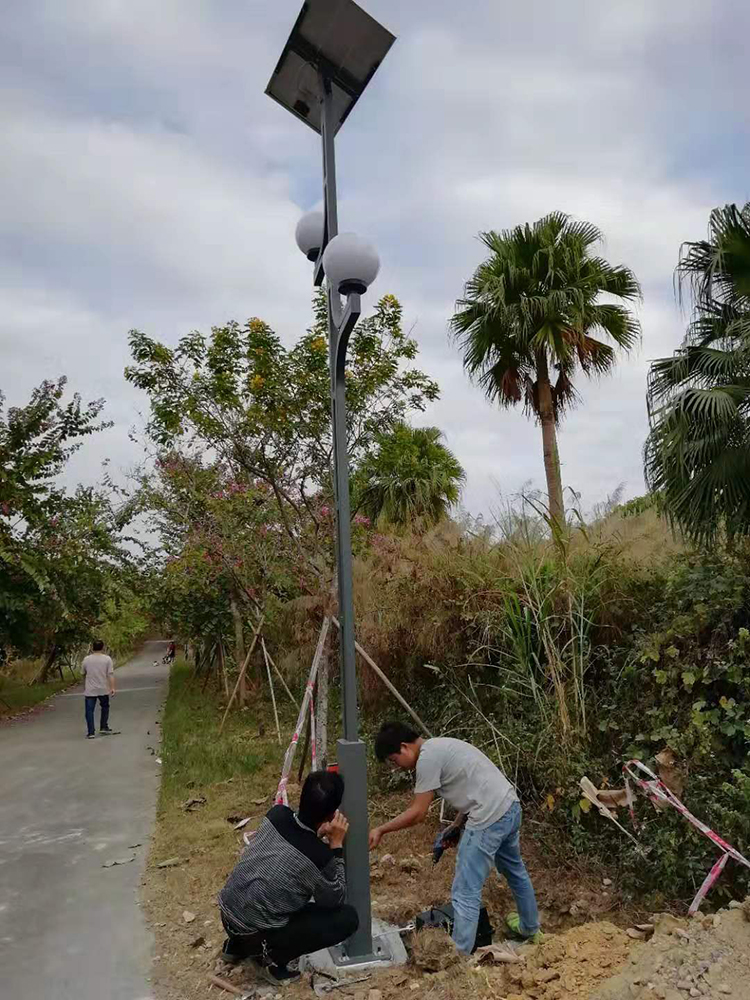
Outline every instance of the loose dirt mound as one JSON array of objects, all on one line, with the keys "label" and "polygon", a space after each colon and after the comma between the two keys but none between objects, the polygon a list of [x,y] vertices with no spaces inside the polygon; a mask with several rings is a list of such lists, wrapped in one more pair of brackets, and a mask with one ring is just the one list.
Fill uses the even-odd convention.
[{"label": "loose dirt mound", "polygon": [[426,928],[413,936],[411,947],[413,964],[422,971],[435,973],[448,968],[458,963],[459,959],[456,949],[451,939],[445,931],[439,928]]},{"label": "loose dirt mound", "polygon": [[526,963],[522,966],[512,966],[500,971],[505,980],[504,996],[511,1000],[587,1000],[606,977],[619,970],[627,962],[632,943],[624,932],[607,921],[578,926],[561,935],[547,938],[542,945],[521,949],[526,955]]},{"label": "loose dirt mound", "polygon": [[721,1000],[728,998],[744,1000],[750,995],[750,927],[741,908],[720,911],[717,915],[679,921],[667,915],[657,918],[656,932],[650,943],[637,947],[629,967],[611,980],[592,996],[591,1000],[685,1000],[699,997]]}]

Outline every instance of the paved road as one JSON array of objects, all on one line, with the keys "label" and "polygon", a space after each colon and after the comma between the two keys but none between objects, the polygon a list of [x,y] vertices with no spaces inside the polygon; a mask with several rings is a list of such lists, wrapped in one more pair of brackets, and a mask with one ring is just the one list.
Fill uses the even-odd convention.
[{"label": "paved road", "polygon": [[[81,688],[57,697],[52,708],[33,720],[0,726],[0,996],[5,1000],[143,1000],[150,997],[149,982],[152,942],[138,905],[138,891],[155,814],[159,767],[146,747],[158,739],[157,711],[166,694],[168,671],[160,662],[167,643],[149,642],[140,654],[116,672],[117,692],[112,701],[110,725],[123,734],[87,741]],[[136,854],[135,862],[103,869],[106,861]]]}]

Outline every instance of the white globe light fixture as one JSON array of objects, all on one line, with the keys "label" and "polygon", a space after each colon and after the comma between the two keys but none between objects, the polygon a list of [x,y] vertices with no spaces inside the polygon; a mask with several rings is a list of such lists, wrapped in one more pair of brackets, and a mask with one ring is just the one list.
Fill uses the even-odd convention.
[{"label": "white globe light fixture", "polygon": [[319,211],[312,211],[303,216],[297,224],[295,236],[298,247],[311,263],[316,261],[323,243],[325,225],[323,213]]},{"label": "white globe light fixture", "polygon": [[330,241],[325,250],[323,257],[323,264],[326,275],[334,288],[342,295],[355,293],[364,294],[377,277],[380,267],[380,260],[376,250],[371,244],[352,233],[342,233]]}]

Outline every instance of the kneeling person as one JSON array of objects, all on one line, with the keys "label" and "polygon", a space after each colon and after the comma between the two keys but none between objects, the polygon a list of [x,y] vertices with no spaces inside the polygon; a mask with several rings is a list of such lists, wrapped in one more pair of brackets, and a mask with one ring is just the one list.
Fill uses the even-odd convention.
[{"label": "kneeling person", "polygon": [[219,896],[219,908],[228,938],[224,945],[223,956],[227,961],[238,962],[245,958],[258,958],[267,977],[276,983],[284,983],[298,976],[286,967],[294,958],[343,942],[358,929],[358,917],[353,907],[346,904],[346,886],[342,847],[349,823],[339,810],[345,785],[340,774],[320,770],[309,774],[303,786],[297,814],[284,805],[276,805],[268,812],[256,834],[249,843]]},{"label": "kneeling person", "polygon": [[460,841],[452,890],[454,917],[453,939],[458,951],[468,955],[473,951],[481,907],[482,887],[493,865],[507,879],[519,911],[507,917],[508,928],[519,938],[540,940],[539,918],[533,886],[521,856],[519,837],[522,813],[515,788],[485,754],[470,744],[454,738],[433,738],[425,740],[409,727],[399,723],[390,723],[383,726],[375,740],[375,754],[381,762],[387,760],[401,769],[416,770],[415,796],[412,805],[400,815],[370,832],[370,848],[376,848],[385,834],[412,826],[423,821],[434,797],[438,794],[459,813],[450,831],[456,833],[466,821],[466,828]]}]

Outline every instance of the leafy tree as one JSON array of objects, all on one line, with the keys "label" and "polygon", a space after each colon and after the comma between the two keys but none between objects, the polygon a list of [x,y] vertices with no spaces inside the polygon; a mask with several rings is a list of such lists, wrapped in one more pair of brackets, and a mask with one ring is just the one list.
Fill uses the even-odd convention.
[{"label": "leafy tree", "polygon": [[454,454],[441,442],[442,433],[437,427],[413,428],[403,422],[389,431],[379,435],[376,440],[376,451],[364,460],[355,477],[356,506],[374,522],[378,521],[400,525],[417,522],[425,526],[434,524],[441,520],[458,501],[465,474]]},{"label": "leafy tree", "polygon": [[[172,349],[137,331],[131,332],[130,343],[134,364],[126,368],[126,378],[147,392],[151,402],[150,436],[163,448],[194,445],[200,452],[211,448],[234,476],[267,485],[276,501],[277,515],[287,536],[301,546],[301,525],[309,521],[320,528],[318,496],[330,496],[331,437],[330,426],[330,393],[325,296],[319,292],[314,301],[314,326],[289,350],[268,325],[258,319],[213,328],[209,338],[193,332]],[[353,468],[372,450],[377,433],[405,418],[411,410],[421,410],[439,395],[435,381],[409,365],[417,355],[417,344],[402,331],[402,307],[392,295],[383,297],[372,315],[357,325],[350,343],[347,382],[349,457]]]},{"label": "leafy tree", "polygon": [[66,379],[42,382],[25,407],[10,408],[5,417],[0,409],[0,644],[30,655],[46,654],[38,679],[45,680],[58,654],[89,640],[93,631],[98,630],[107,602],[113,600],[139,570],[123,532],[130,516],[111,490],[80,487],[68,494],[57,481],[71,455],[80,447],[85,437],[110,425],[99,420],[104,400],[84,404],[78,394],[64,404]]},{"label": "leafy tree", "polygon": [[[600,299],[605,295],[629,302],[640,298],[640,287],[632,271],[624,266],[613,266],[592,251],[603,239],[602,233],[592,224],[572,221],[567,215],[558,212],[514,229],[479,234],[490,255],[469,279],[452,320],[452,330],[463,351],[463,364],[470,377],[478,382],[488,398],[507,408],[523,402],[526,412],[541,423],[550,517],[559,523],[565,518],[556,429],[567,408],[578,399],[573,380],[579,370],[589,377],[609,373],[616,363],[616,348],[631,349],[640,337],[640,326],[628,307]],[[598,339],[603,334],[611,343]]]},{"label": "leafy tree", "polygon": [[648,489],[660,493],[668,515],[689,536],[704,543],[713,541],[722,527],[729,536],[750,534],[750,202],[740,209],[735,204],[716,209],[710,214],[708,239],[684,245],[676,271],[680,292],[689,291],[695,309],[682,344],[672,357],[654,361],[649,372],[648,397],[651,427],[645,448],[645,470]]}]

